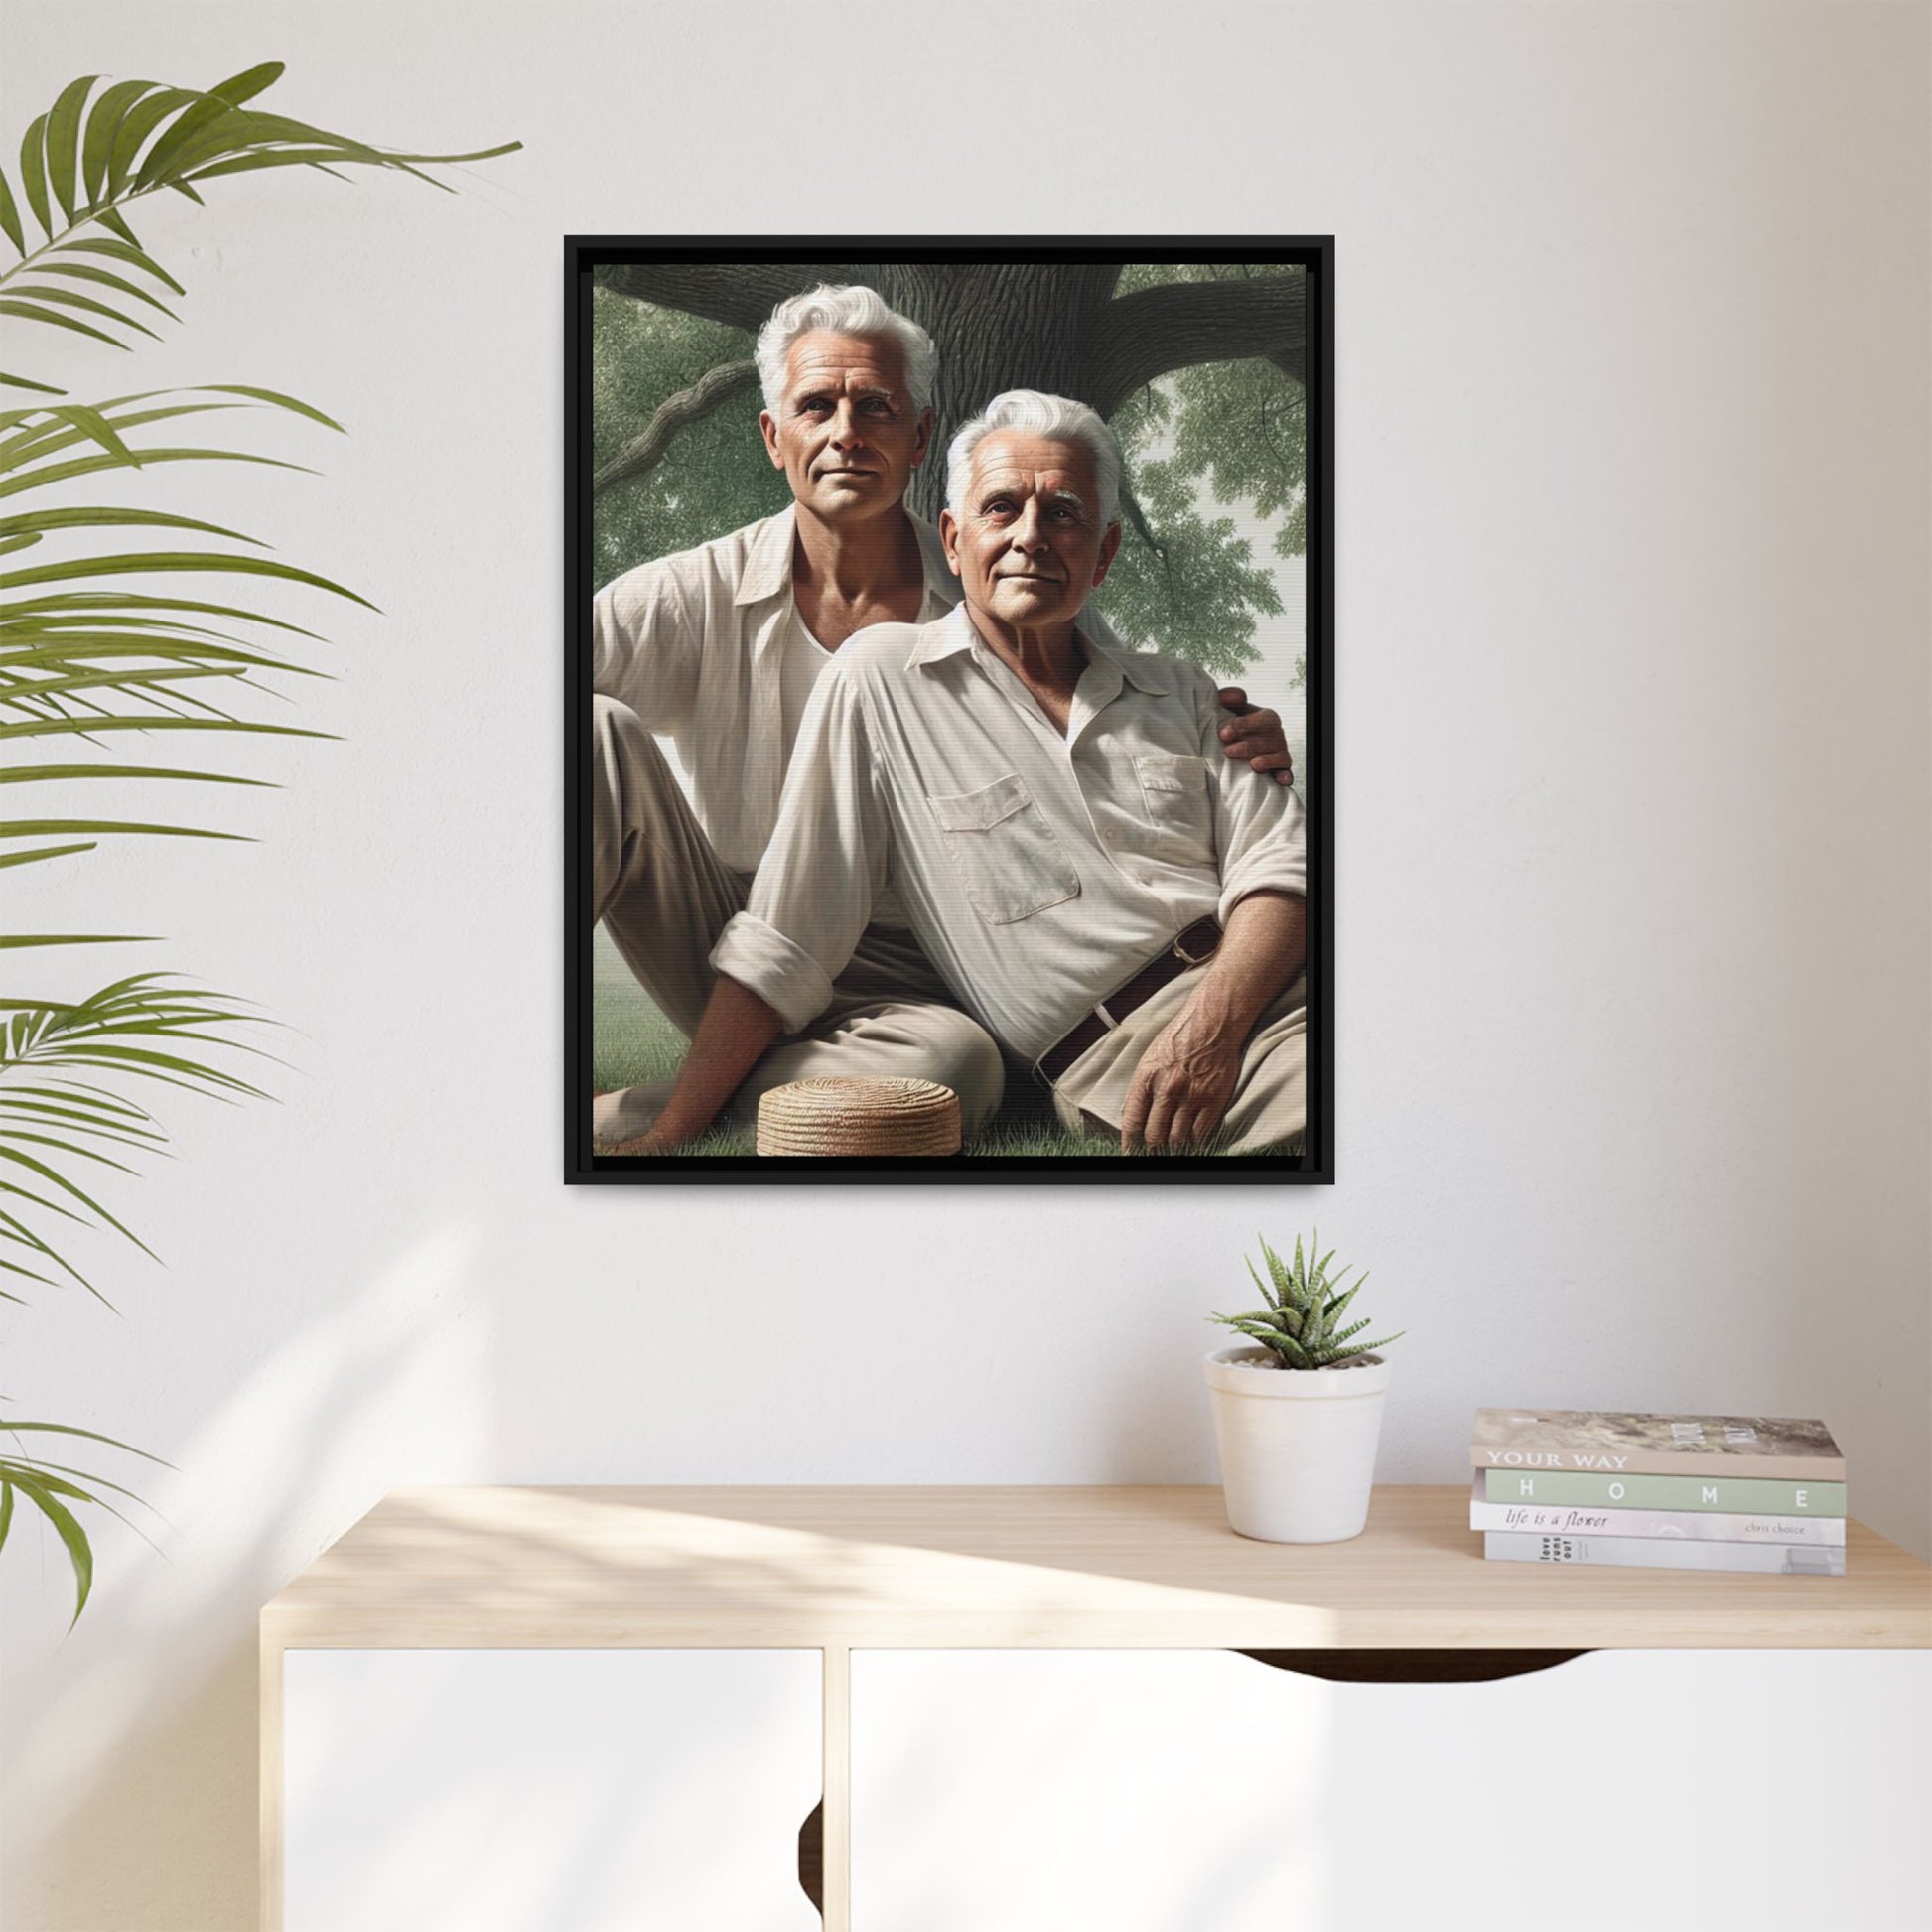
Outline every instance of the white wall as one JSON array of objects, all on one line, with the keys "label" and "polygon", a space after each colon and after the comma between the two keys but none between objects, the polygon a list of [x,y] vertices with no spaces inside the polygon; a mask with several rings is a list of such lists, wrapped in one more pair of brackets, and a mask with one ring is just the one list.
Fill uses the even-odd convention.
[{"label": "white wall", "polygon": [[[1374,1270],[1374,1312],[1403,1328],[1383,1477],[1453,1479],[1474,1406],[1503,1401],[1825,1414],[1850,1453],[1857,1512],[1923,1555],[1930,1544],[1928,1351],[1928,15],[1924,7],[996,8],[16,4],[9,14],[7,128],[92,69],[204,84],[270,55],[289,60],[283,108],[390,145],[528,144],[445,197],[398,182],[246,177],[144,230],[191,288],[186,324],[138,377],[74,356],[75,387],[253,378],[339,412],[351,437],[282,436],[323,479],[179,480],[184,499],[358,586],[388,615],[334,621],[340,682],[302,694],[300,716],[345,741],[266,757],[291,785],[236,809],[261,846],[143,853],[41,893],[36,906],[176,936],[167,961],[253,996],[292,1026],[278,1109],[180,1108],[183,1160],[122,1198],[171,1265],[103,1255],[123,1319],[67,1297],[6,1317],[5,1395],[23,1411],[86,1422],[165,1453],[158,1549],[103,1533],[98,1600],[68,1639],[60,1553],[26,1536],[4,1559],[9,1929],[232,1932],[253,1924],[253,1619],[257,1606],[392,1484],[428,1481],[1087,1481],[1212,1478],[1196,1361],[1255,1235],[1309,1224]],[[560,236],[578,232],[1334,232],[1339,238],[1339,1176],[1331,1190],[565,1190],[560,1183]]]}]

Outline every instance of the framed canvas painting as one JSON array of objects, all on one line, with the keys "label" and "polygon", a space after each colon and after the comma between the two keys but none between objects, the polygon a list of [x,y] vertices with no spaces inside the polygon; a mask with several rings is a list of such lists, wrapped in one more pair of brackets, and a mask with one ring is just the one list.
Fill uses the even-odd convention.
[{"label": "framed canvas painting", "polygon": [[573,239],[566,245],[566,1178],[575,1181],[892,1179],[1327,1181],[1334,1177],[1332,241],[1325,239],[884,240]]}]

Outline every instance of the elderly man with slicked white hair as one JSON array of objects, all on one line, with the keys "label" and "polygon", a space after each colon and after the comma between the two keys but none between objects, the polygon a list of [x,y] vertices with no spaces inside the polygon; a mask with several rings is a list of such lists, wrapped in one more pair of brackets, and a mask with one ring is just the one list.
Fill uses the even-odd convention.
[{"label": "elderly man with slicked white hair", "polygon": [[[811,690],[854,632],[883,622],[929,623],[951,610],[959,594],[937,532],[904,509],[902,496],[929,444],[937,355],[929,336],[869,288],[822,286],[779,304],[757,339],[765,448],[795,499],[783,513],[626,573],[597,594],[592,625],[594,912],[657,1007],[688,1036],[696,1030],[714,982],[713,947],[737,913],[772,835],[790,755]],[[820,1005],[751,1064],[724,1106],[739,1120],[755,1117],[758,1095],[780,1083],[821,1074],[898,1075],[932,1080],[957,1092],[968,1138],[996,1111],[1005,1085],[1001,1050],[935,972],[889,894],[879,894]],[[599,1097],[592,1122],[599,1146],[622,1149],[653,1126],[666,1090],[656,1085]],[[1286,772],[1280,720],[1263,712],[1227,724],[1226,756]],[[681,786],[654,739],[672,741],[685,776]]]},{"label": "elderly man with slicked white hair", "polygon": [[1297,1143],[1305,1127],[1305,832],[1294,792],[1217,754],[1221,715],[1212,681],[1196,667],[1120,648],[1082,613],[1118,549],[1119,453],[1110,429],[1085,405],[1026,390],[1000,396],[953,441],[941,538],[965,602],[942,618],[882,625],[851,641],[817,687],[800,733],[774,835],[745,909],[730,922],[714,954],[719,981],[651,1145],[666,1148],[699,1131],[770,1039],[820,1014],[882,895],[895,894],[944,981],[1011,1058],[1035,1066],[1064,1124],[1117,1134],[1123,1147],[1249,1152]]}]

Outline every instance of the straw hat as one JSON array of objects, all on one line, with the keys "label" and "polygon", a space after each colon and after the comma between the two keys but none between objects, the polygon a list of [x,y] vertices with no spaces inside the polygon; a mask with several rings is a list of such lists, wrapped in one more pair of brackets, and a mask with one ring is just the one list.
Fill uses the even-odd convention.
[{"label": "straw hat", "polygon": [[760,1096],[756,1148],[759,1156],[856,1156],[897,1158],[954,1155],[962,1144],[957,1094],[947,1087],[917,1079],[825,1076],[785,1084]]}]

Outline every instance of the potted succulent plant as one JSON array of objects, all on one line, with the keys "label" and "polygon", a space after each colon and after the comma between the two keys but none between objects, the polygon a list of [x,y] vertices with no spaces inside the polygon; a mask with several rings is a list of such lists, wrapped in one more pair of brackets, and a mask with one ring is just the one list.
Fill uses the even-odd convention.
[{"label": "potted succulent plant", "polygon": [[1367,1276],[1344,1288],[1346,1275],[1330,1276],[1333,1251],[1314,1260],[1318,1237],[1311,1240],[1308,1258],[1298,1236],[1292,1265],[1261,1241],[1268,1280],[1247,1264],[1267,1306],[1244,1313],[1209,1317],[1250,1337],[1252,1344],[1211,1352],[1205,1362],[1229,1523],[1239,1534],[1276,1542],[1311,1543],[1352,1539],[1366,1524],[1389,1364],[1374,1351],[1401,1337],[1356,1342],[1367,1320],[1342,1325],[1342,1316]]}]

